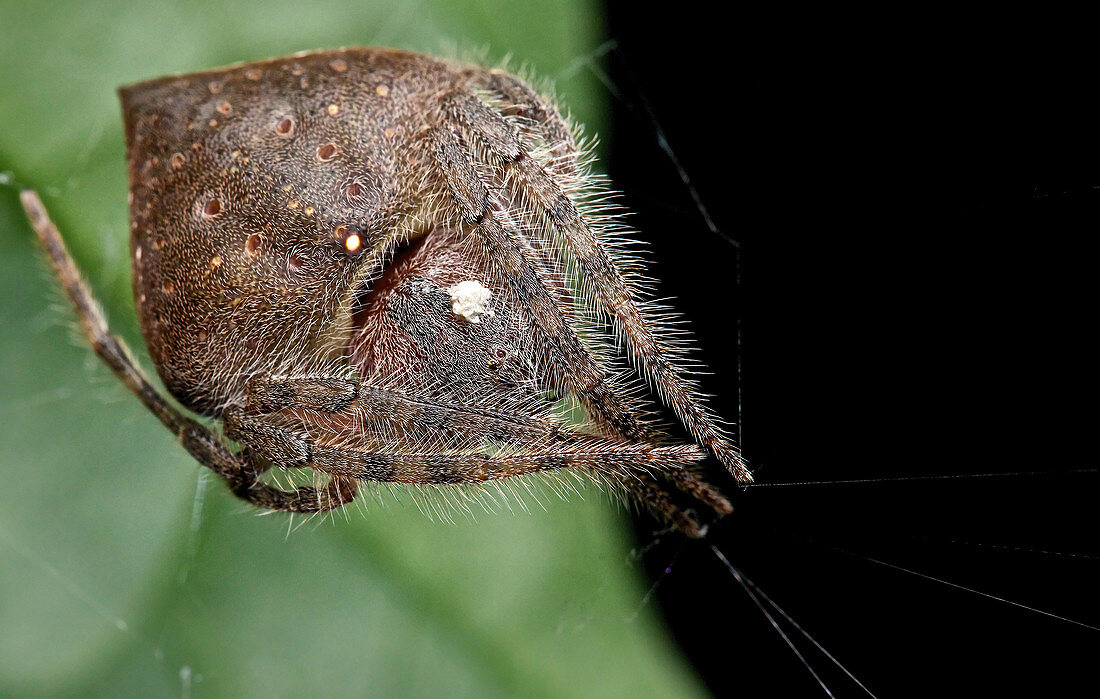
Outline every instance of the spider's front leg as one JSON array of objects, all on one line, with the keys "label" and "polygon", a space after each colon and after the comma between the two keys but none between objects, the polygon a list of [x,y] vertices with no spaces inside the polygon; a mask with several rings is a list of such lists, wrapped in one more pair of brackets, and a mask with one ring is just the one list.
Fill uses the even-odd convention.
[{"label": "spider's front leg", "polygon": [[[509,289],[531,318],[541,346],[546,348],[555,383],[574,392],[590,412],[609,425],[611,429],[629,439],[646,439],[650,434],[620,394],[609,385],[606,372],[580,340],[551,290],[555,283],[545,280],[545,263],[532,257],[526,250],[516,222],[509,214],[507,204],[494,198],[477,171],[476,165],[455,133],[446,127],[439,127],[430,135],[448,186],[464,223],[474,226],[474,238],[489,269],[504,287]],[[496,147],[505,149],[504,143],[496,143]]]},{"label": "spider's front leg", "polygon": [[[475,241],[496,275],[532,315],[541,340],[549,349],[562,386],[574,392],[594,415],[628,438],[645,439],[648,433],[605,380],[605,373],[586,351],[575,330],[558,307],[523,235],[532,230],[550,251],[559,268],[574,268],[585,296],[601,318],[610,319],[630,358],[692,435],[715,455],[740,482],[752,480],[741,454],[700,399],[697,385],[685,376],[684,350],[680,345],[662,338],[660,323],[645,314],[636,287],[619,270],[629,260],[616,261],[605,242],[582,215],[566,189],[578,185],[566,170],[553,175],[552,163],[540,163],[525,144],[542,139],[553,154],[562,149],[559,130],[545,106],[538,102],[532,114],[541,128],[524,130],[521,122],[503,116],[513,108],[504,104],[495,110],[473,94],[457,91],[444,97],[442,105],[443,122],[427,134],[440,172],[446,183],[455,216],[473,227]],[[504,98],[531,100],[515,86],[495,86]],[[663,328],[672,336],[675,328]]]}]

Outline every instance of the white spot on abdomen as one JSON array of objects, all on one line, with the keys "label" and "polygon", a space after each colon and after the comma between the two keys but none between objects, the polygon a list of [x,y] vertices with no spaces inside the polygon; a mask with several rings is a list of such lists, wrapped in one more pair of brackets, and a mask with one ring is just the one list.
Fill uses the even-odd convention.
[{"label": "white spot on abdomen", "polygon": [[448,289],[452,304],[453,313],[468,322],[479,323],[482,316],[493,316],[494,312],[488,307],[493,293],[479,281],[475,279],[463,281],[453,286]]}]

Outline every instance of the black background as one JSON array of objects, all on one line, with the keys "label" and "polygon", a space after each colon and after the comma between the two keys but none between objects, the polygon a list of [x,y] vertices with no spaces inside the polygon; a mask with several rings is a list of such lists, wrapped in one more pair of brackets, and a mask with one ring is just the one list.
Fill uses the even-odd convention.
[{"label": "black background", "polygon": [[[1092,597],[1100,587],[1100,550],[1096,537],[1098,349],[1095,337],[1100,255],[1100,40],[1071,36],[1072,19],[1051,28],[1029,17],[1011,26],[986,18],[964,24],[958,16],[912,18],[771,16],[725,8],[666,7],[643,13],[636,3],[610,2],[608,27],[617,47],[602,60],[617,94],[609,144],[611,174],[656,260],[655,273],[691,320],[712,376],[706,384],[721,415],[738,416],[738,357],[740,353],[744,451],[761,483],[1024,472],[1028,475],[738,489],[715,468],[711,475],[735,496],[736,513],[712,528],[709,541],[693,542],[639,520],[639,542],[667,622],[713,692],[744,696],[821,696],[823,691],[708,548],[712,543],[879,696],[1093,692],[1100,633],[876,563],[889,563],[1094,625],[1100,622]],[[721,231],[741,242],[740,251],[709,230],[669,158],[660,150],[650,109]],[[837,696],[860,696],[860,690],[799,636],[798,648]],[[744,342],[738,354],[735,332],[740,315]]]}]

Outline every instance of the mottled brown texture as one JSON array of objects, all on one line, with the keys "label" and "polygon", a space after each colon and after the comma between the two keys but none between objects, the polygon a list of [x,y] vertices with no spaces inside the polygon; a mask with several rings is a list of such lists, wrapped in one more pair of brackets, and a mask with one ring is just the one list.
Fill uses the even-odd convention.
[{"label": "mottled brown texture", "polygon": [[416,143],[431,117],[437,95],[463,80],[444,63],[423,56],[387,51],[355,51],[344,54],[344,70],[333,68],[334,54],[322,53],[143,83],[121,89],[129,159],[134,292],[143,333],[163,381],[187,407],[213,417],[242,397],[244,381],[252,374],[315,369],[343,351],[340,335],[353,289],[376,258],[350,259],[345,253],[339,227],[356,225],[366,233],[366,249],[384,246],[418,208],[423,153]]},{"label": "mottled brown texture", "polygon": [[[626,490],[690,534],[701,534],[699,522],[672,502],[677,491],[726,515],[730,503],[691,470],[706,454],[699,446],[672,442],[642,381],[647,381],[695,439],[742,480],[750,479],[744,463],[685,375],[685,347],[665,310],[649,302],[640,290],[644,282],[617,218],[596,211],[605,192],[589,173],[566,120],[531,88],[510,74],[394,50],[350,49],[308,54],[147,82],[122,89],[131,187],[131,239],[136,306],[147,346],[165,386],[187,409],[222,421],[238,452],[160,399],[108,331],[37,197],[24,197],[25,205],[97,352],[202,462],[227,479],[234,493],[265,508],[304,511],[328,510],[355,498],[357,481],[468,485],[536,473],[552,478],[574,473]],[[329,487],[282,491],[258,480],[267,469],[308,467],[330,475]],[[462,282],[475,282],[492,294],[477,322],[455,314],[449,289]],[[579,405],[588,418],[577,426],[565,419]]]}]

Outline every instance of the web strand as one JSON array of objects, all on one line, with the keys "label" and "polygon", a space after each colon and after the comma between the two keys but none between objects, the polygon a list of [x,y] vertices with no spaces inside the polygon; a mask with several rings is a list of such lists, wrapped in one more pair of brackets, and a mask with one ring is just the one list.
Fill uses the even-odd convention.
[{"label": "web strand", "polygon": [[761,488],[800,487],[829,485],[852,485],[893,482],[949,480],[1022,477],[1053,476],[1093,473],[1100,472],[1100,467],[1084,467],[1082,468],[1059,471],[1027,471],[992,473],[954,474],[939,474],[916,476],[905,476],[873,478],[785,482],[755,482],[742,487],[756,489]]},{"label": "web strand", "polygon": [[808,661],[798,649],[790,638],[783,630],[752,589],[745,579],[741,574],[716,547],[712,545],[711,549],[718,558],[726,567],[734,578],[742,587],[750,598],[761,611],[776,631],[829,697],[835,696],[830,690]]},{"label": "web strand", "polygon": [[835,551],[877,564],[884,567],[906,573],[917,577],[936,582],[996,601],[1068,623],[1095,631],[1100,631],[1100,627],[1034,607],[973,588],[885,561],[837,547],[828,547]]},{"label": "web strand", "polygon": [[671,162],[690,196],[696,209],[710,232],[735,248],[740,248],[740,242],[723,231],[717,226],[690,176],[680,161],[668,140],[655,111],[625,59],[619,51],[617,42],[611,40],[603,44],[590,54],[581,57],[564,71],[562,75],[571,75],[581,66],[587,68],[604,86],[612,96],[621,102],[631,114],[637,115],[638,111],[632,101],[627,99],[603,69],[596,63],[596,59],[609,54],[615,56],[633,88],[637,100],[659,148]]},{"label": "web strand", "polygon": [[983,550],[1014,553],[1025,553],[1055,557],[1090,560],[1100,560],[1100,554],[1081,552],[1052,550],[1006,544],[988,543],[976,541],[970,541],[957,538],[939,539],[923,536],[913,536],[912,539],[935,545],[944,543],[957,546],[963,546]]},{"label": "web strand", "polygon": [[[876,696],[834,656],[830,653],[807,631],[750,579],[733,566],[719,549],[711,544],[711,550],[730,572],[738,582],[754,600],[760,607],[760,602],[755,599],[754,591],[758,595],[780,614],[824,655],[846,675],[871,697]],[[778,629],[768,612],[761,607],[765,614],[773,624]],[[796,654],[801,658],[801,654],[796,650]],[[810,672],[817,676],[811,668]]]}]

